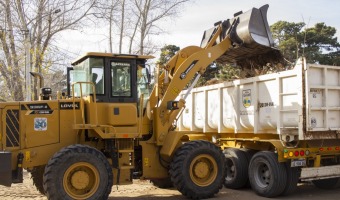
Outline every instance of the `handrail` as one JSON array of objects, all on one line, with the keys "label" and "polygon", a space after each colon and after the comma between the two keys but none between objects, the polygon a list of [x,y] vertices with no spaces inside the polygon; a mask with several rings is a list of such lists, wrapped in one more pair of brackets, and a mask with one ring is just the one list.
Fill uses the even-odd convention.
[{"label": "handrail", "polygon": [[144,106],[143,108],[144,102],[144,94],[143,92],[140,96],[139,107],[139,117],[138,132],[138,137],[140,137],[142,133],[143,119],[143,114]]},{"label": "handrail", "polygon": [[85,126],[85,120],[83,104],[84,104],[83,101],[82,95],[83,97],[82,90],[82,84],[90,84],[92,85],[93,93],[93,102],[95,105],[95,125],[98,125],[98,114],[97,110],[96,95],[96,91],[95,86],[93,82],[87,82],[79,81],[81,82],[76,82],[72,83],[72,92],[73,106],[74,120],[74,124],[76,124],[76,120],[75,105],[75,93],[74,86],[77,84],[79,84],[80,88],[80,95],[81,103],[80,107],[82,115],[82,118],[83,126]]}]

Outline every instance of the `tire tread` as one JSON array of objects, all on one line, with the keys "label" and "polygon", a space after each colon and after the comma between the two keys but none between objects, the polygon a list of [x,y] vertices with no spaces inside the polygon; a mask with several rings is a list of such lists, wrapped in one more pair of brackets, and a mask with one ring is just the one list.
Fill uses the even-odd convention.
[{"label": "tire tread", "polygon": [[[192,199],[200,199],[209,198],[215,195],[221,189],[223,185],[224,175],[224,157],[220,148],[210,142],[201,140],[191,141],[186,143],[179,148],[176,152],[173,160],[170,166],[170,170],[169,171],[171,180],[176,188],[185,196]],[[183,170],[184,166],[183,166],[188,156],[189,155],[194,152],[202,149],[206,150],[211,153],[216,155],[218,160],[216,161],[218,166],[222,166],[217,178],[214,183],[204,188],[200,188],[200,190],[195,190],[193,184],[193,183],[187,181],[184,177],[187,171]]]}]

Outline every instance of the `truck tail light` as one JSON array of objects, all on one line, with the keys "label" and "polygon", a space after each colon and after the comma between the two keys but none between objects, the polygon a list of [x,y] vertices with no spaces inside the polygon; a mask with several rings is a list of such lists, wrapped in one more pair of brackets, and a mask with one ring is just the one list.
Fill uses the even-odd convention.
[{"label": "truck tail light", "polygon": [[304,156],[305,155],[305,151],[304,150],[300,150],[300,156]]}]

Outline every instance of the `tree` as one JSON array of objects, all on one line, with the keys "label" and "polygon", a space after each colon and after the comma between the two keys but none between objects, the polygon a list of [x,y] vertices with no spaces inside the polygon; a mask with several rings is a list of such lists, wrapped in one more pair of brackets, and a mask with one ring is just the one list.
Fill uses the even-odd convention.
[{"label": "tree", "polygon": [[215,83],[216,80],[217,82],[219,70],[220,69],[217,64],[214,63],[212,64],[206,68],[206,70],[204,74],[202,74],[197,83],[195,87],[198,87]]},{"label": "tree", "polygon": [[[22,75],[26,73],[23,70],[25,58],[31,58],[29,65],[33,65],[33,71],[43,73],[44,66],[46,68],[59,60],[53,60],[50,55],[53,48],[51,46],[59,33],[66,30],[78,29],[84,25],[83,21],[90,11],[96,2],[95,0],[36,0],[38,1],[18,0],[14,1],[8,0],[0,0],[1,17],[0,22],[0,43],[2,50],[0,60],[0,72],[6,82],[6,86],[10,92],[9,99],[14,100],[23,100],[23,82]],[[30,49],[26,55],[24,49],[28,47],[29,45]],[[35,99],[37,95],[37,91],[35,89]],[[35,80],[34,87],[38,84]]]},{"label": "tree", "polygon": [[[302,44],[302,50],[306,57],[309,62],[314,63],[316,62],[322,64],[340,65],[340,63],[336,61],[340,58],[335,54],[339,55],[340,49],[340,45],[335,36],[337,30],[333,27],[328,26],[324,23],[317,23],[314,27],[308,28],[301,33],[304,35],[304,41]],[[332,57],[333,54],[336,57]]]},{"label": "tree", "polygon": [[23,100],[22,84],[22,80],[20,76],[19,60],[20,58],[17,52],[17,48],[15,44],[14,29],[15,24],[13,23],[12,18],[11,12],[12,13],[10,0],[6,0],[4,1],[0,1],[0,5],[1,5],[5,21],[4,20],[6,26],[0,25],[1,32],[0,33],[0,38],[2,46],[3,53],[1,54],[6,58],[0,60],[0,70],[1,74],[4,78],[4,79],[12,97],[13,98],[19,100]]},{"label": "tree", "polygon": [[153,34],[160,34],[165,32],[157,26],[157,22],[168,18],[172,18],[176,17],[180,9],[183,4],[190,0],[134,0],[134,4],[136,8],[137,8],[135,12],[138,19],[141,19],[138,21],[139,27],[139,49],[138,54],[148,54],[152,48],[144,45],[149,42],[151,41],[147,41],[148,37]]},{"label": "tree", "polygon": [[301,45],[301,31],[302,29],[305,25],[305,23],[298,23],[282,21],[279,21],[274,24],[271,27],[272,34],[275,41],[277,43],[280,50],[283,55],[287,60],[292,61],[296,59],[300,56],[299,53],[299,49]]},{"label": "tree", "polygon": [[[118,0],[120,1],[114,0],[99,0],[97,4],[94,9],[95,10],[93,14],[95,17],[95,23],[98,24],[108,25],[108,40],[109,50],[112,54],[113,50],[113,29],[118,22],[118,17],[119,19],[118,13],[120,8],[119,4],[121,3],[122,7],[122,16],[124,16],[124,10],[125,0]],[[121,33],[120,38],[122,38],[123,27],[122,29],[121,27]],[[120,46],[119,53],[121,53],[121,45],[118,46]],[[122,20],[122,27],[124,23],[124,20]]]},{"label": "tree", "polygon": [[181,48],[175,45],[165,45],[165,46],[161,48],[161,52],[160,57],[158,61],[158,62],[160,65],[164,65],[177,53],[180,49]]},{"label": "tree", "polygon": [[297,58],[301,56],[306,56],[307,62],[314,63],[340,65],[338,56],[339,54],[340,46],[335,35],[337,30],[333,27],[328,26],[324,23],[317,23],[314,27],[303,29],[305,27],[305,23],[296,23],[283,21],[279,21],[271,26],[273,37],[286,60],[293,63]]},{"label": "tree", "polygon": [[112,51],[112,35],[115,34],[119,36],[117,41],[119,48],[119,53],[125,52],[123,48],[125,42],[127,47],[125,51],[130,54],[150,54],[155,52],[158,48],[153,42],[151,36],[154,35],[164,34],[166,32],[159,25],[160,23],[170,19],[176,18],[185,3],[191,0],[120,0],[116,1],[112,0],[108,1],[103,0],[99,0],[100,2],[97,7],[97,11],[94,16],[100,19],[104,19],[104,24],[109,27],[109,31],[108,36],[110,45],[110,51]]}]

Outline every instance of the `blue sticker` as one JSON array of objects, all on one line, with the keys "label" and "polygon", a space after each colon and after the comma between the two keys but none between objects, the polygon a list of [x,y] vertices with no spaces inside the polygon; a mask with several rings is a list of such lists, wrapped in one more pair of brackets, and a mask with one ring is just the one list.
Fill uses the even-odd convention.
[{"label": "blue sticker", "polygon": [[47,118],[34,118],[34,130],[37,131],[46,131],[47,129]]}]

